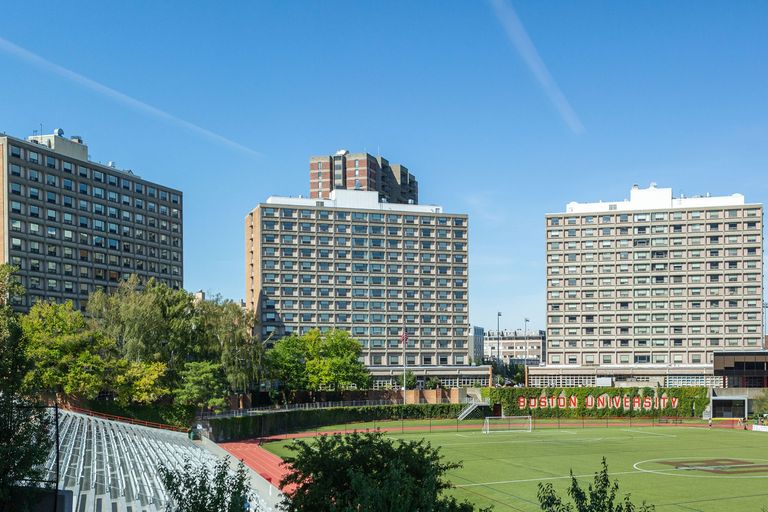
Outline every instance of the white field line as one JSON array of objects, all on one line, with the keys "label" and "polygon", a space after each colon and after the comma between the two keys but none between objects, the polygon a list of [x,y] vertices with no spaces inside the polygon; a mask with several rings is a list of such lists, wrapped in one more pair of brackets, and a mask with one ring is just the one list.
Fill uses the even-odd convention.
[{"label": "white field line", "polygon": [[[534,440],[526,439],[507,439],[509,440],[468,442],[452,443],[443,443],[439,446],[465,446],[476,445],[499,444],[543,444],[558,443],[559,441],[544,439],[538,439]],[[637,436],[632,437],[628,436],[609,436],[594,438],[571,439],[569,442],[576,443],[590,443],[601,442],[607,440],[614,440],[618,439],[623,440],[628,440],[637,439],[637,437],[641,437],[646,433],[641,433]]]},{"label": "white field line", "polygon": [[[455,487],[459,488],[481,486],[497,485],[506,484],[553,480],[566,479],[570,479],[572,475],[568,475],[564,476],[546,477],[500,481],[466,484],[456,485]],[[637,473],[643,472],[639,470],[632,470],[634,471],[618,472],[614,472],[610,473],[610,476]],[[577,478],[594,477],[595,473],[589,473],[591,474],[573,475]]]},{"label": "white field line", "polygon": [[[659,471],[642,469],[637,467],[641,463],[651,461],[642,461],[633,465],[635,469],[631,471],[617,472],[611,472],[608,476],[634,474],[642,473],[671,476],[665,472],[676,471],[686,471],[697,470],[737,468],[753,466],[750,464],[741,464],[710,466],[692,467],[678,467],[660,470]],[[534,478],[501,481],[478,483],[456,485],[456,488],[483,486],[542,481],[566,479],[571,479],[571,474],[563,476]],[[575,478],[593,477],[596,473],[574,475]],[[735,478],[767,478],[767,476],[759,475],[761,476],[739,476]],[[706,477],[725,478],[734,478],[726,475],[706,475]]]},{"label": "white field line", "polygon": [[642,434],[645,435],[657,436],[675,438],[678,436],[671,434],[665,434],[654,432],[640,430],[628,429],[622,429],[627,432]]}]

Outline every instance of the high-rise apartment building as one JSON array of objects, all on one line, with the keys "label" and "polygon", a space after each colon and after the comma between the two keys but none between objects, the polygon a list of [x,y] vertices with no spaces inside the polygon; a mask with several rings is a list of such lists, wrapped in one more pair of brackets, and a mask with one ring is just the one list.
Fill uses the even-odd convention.
[{"label": "high-rise apartment building", "polygon": [[[440,206],[397,204],[380,201],[378,192],[334,189],[327,198],[270,197],[247,215],[245,220],[246,264],[246,306],[258,313],[262,338],[277,340],[286,334],[318,328],[323,331],[338,328],[347,330],[363,345],[363,360],[373,374],[375,386],[399,385],[404,365],[421,377],[438,376],[447,385],[488,385],[488,368],[470,366],[468,304],[468,216],[445,213]],[[403,333],[407,336],[403,361]]]},{"label": "high-rise apartment building", "polygon": [[615,382],[650,383],[670,386],[696,384],[722,385],[722,377],[713,377],[713,352],[751,350],[762,348],[763,228],[763,205],[745,203],[743,195],[673,197],[671,188],[658,188],[653,184],[645,190],[634,185],[629,201],[567,204],[565,212],[546,215],[547,342],[545,366],[530,368],[530,385],[594,385],[596,377],[612,377]]},{"label": "high-rise apartment building", "polygon": [[418,204],[418,184],[414,176],[402,164],[391,164],[381,156],[375,157],[367,153],[350,153],[345,150],[340,150],[335,155],[325,156],[314,156],[310,158],[310,198],[330,198],[330,191],[341,189],[379,192],[379,200],[391,203]]},{"label": "high-rise apartment building", "polygon": [[37,300],[72,301],[77,308],[83,308],[89,294],[98,288],[112,288],[133,273],[143,280],[154,278],[176,288],[183,287],[182,195],[180,191],[146,181],[128,171],[90,161],[87,147],[80,137],[65,138],[61,129],[50,135],[31,136],[26,140],[0,135],[0,177],[2,192],[0,208],[0,255],[2,261],[19,267],[19,277],[28,292],[23,301],[15,305],[18,310],[26,310]]}]

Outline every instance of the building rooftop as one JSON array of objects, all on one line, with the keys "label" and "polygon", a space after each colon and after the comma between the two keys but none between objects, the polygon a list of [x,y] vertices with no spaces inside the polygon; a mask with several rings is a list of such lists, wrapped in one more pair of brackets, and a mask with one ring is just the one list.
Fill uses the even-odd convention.
[{"label": "building rooftop", "polygon": [[330,197],[326,199],[279,196],[271,196],[266,200],[266,204],[286,206],[302,206],[313,207],[358,209],[384,211],[393,211],[411,213],[445,213],[442,206],[380,202],[378,191],[368,191],[335,189],[330,192]]},{"label": "building rooftop", "polygon": [[648,188],[641,188],[637,185],[633,186],[630,192],[630,198],[619,201],[603,201],[588,203],[571,202],[566,204],[566,213],[595,213],[621,211],[660,210],[707,207],[734,206],[740,206],[745,204],[744,195],[738,193],[727,196],[710,196],[710,195],[686,197],[682,194],[678,197],[673,197],[672,188],[658,188],[656,183],[651,183]]},{"label": "building rooftop", "polygon": [[121,169],[117,168],[115,162],[111,161],[104,163],[91,160],[88,151],[88,146],[84,141],[82,137],[77,135],[66,137],[62,129],[58,128],[51,134],[34,135],[29,136],[25,139],[21,139],[4,133],[0,133],[0,137],[4,137],[14,141],[40,146],[61,156],[99,166],[109,171],[131,175],[135,178],[141,180],[142,178],[129,169]]}]

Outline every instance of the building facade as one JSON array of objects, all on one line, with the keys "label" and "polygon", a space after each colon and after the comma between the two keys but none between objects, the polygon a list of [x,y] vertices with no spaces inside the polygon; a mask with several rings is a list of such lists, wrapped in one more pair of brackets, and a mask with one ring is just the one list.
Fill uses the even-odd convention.
[{"label": "building facade", "polygon": [[521,330],[508,330],[502,329],[501,331],[491,330],[486,331],[483,345],[484,357],[491,360],[498,358],[500,352],[502,361],[506,363],[534,365],[538,365],[543,360],[542,351],[545,346],[546,335],[544,331],[525,332]]},{"label": "building facade", "polygon": [[[327,199],[271,197],[251,211],[245,218],[246,262],[246,306],[258,313],[262,339],[278,339],[287,334],[318,328],[322,331],[338,328],[347,330],[363,345],[363,360],[377,380],[376,385],[396,384],[402,376],[403,366],[424,371],[423,375],[451,372],[460,379],[472,372],[468,342],[468,215],[445,213],[441,207],[380,202],[378,193],[334,189]],[[478,371],[487,385],[486,368]],[[402,340],[404,331],[408,335],[404,352]]]},{"label": "building facade", "polygon": [[652,186],[644,190],[634,185],[629,201],[568,204],[564,213],[546,215],[547,321],[546,366],[530,368],[531,385],[593,385],[597,376],[612,377],[616,383],[657,383],[663,385],[722,385],[722,378],[713,376],[713,354],[718,351],[753,351],[762,347],[763,215],[762,204],[746,204],[742,194],[719,197],[673,197],[671,189]]},{"label": "building facade", "polygon": [[414,176],[402,164],[391,164],[385,159],[379,156],[375,157],[367,153],[350,153],[345,150],[340,150],[335,155],[323,156],[314,156],[310,158],[310,198],[329,198],[332,190],[346,190],[377,191],[381,201],[392,203],[418,204],[418,183]]},{"label": "building facade", "polygon": [[472,362],[476,364],[481,364],[485,358],[483,354],[485,333],[484,328],[477,326],[472,326],[470,330],[469,339],[469,345],[470,349],[469,352],[472,358]]},{"label": "building facade", "polygon": [[90,161],[87,147],[79,137],[64,138],[62,129],[53,134],[30,137],[26,140],[0,135],[0,186],[2,190],[0,252],[3,261],[19,267],[18,277],[28,292],[14,307],[24,312],[37,300],[72,301],[77,308],[84,308],[89,294],[98,288],[111,289],[133,273],[144,281],[154,278],[176,288],[183,287],[183,197],[180,191],[144,180],[130,172]]}]

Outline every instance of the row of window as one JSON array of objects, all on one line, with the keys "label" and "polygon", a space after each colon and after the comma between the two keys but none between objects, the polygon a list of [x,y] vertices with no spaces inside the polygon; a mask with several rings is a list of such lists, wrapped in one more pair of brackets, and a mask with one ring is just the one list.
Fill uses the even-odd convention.
[{"label": "row of window", "polygon": [[608,237],[633,235],[638,236],[652,234],[685,233],[696,233],[728,231],[761,230],[761,223],[755,220],[746,222],[714,223],[703,223],[658,225],[613,228],[609,227],[597,228],[584,228],[554,229],[548,230],[549,238],[568,237]]},{"label": "row of window", "polygon": [[[279,288],[272,286],[264,286],[262,290],[264,294],[271,296],[275,295],[288,296],[317,297],[344,297],[365,298],[369,297],[374,298],[416,298],[421,295],[415,290],[405,290],[405,291],[389,289],[385,291],[369,291],[366,289],[357,289],[350,292],[346,289],[342,290],[338,290],[334,293],[331,289],[317,289],[309,287],[296,287],[284,286]],[[429,299],[463,301],[467,299],[467,292],[461,291],[453,291],[437,290],[433,293],[422,295]]]},{"label": "row of window", "polygon": [[[760,280],[760,274],[756,273],[730,273],[728,274],[710,274],[704,275],[700,274],[674,275],[638,276],[633,278],[625,277],[611,278],[613,277],[602,277],[598,279],[599,286],[608,286],[647,285],[651,284],[656,285],[669,284],[667,283],[677,284],[688,283],[695,284],[707,282],[707,283],[730,282],[756,282]],[[547,274],[554,275],[559,275],[560,271],[551,271]],[[593,280],[589,278],[584,278],[584,281]]]},{"label": "row of window", "polygon": [[[11,249],[15,251],[33,255],[44,255],[50,258],[62,258],[66,260],[75,260],[83,262],[91,262],[99,264],[120,265],[127,268],[135,268],[143,271],[145,267],[152,272],[156,268],[165,269],[170,268],[165,261],[159,263],[145,257],[180,262],[180,257],[177,253],[150,247],[145,251],[143,246],[137,245],[135,255],[143,257],[135,259],[129,256],[121,256],[80,248],[75,248],[67,245],[62,246],[54,244],[42,244],[36,241],[28,241],[28,243],[12,238]],[[172,273],[180,276],[180,266],[171,264]],[[14,259],[20,256],[14,255]]]},{"label": "row of window", "polygon": [[[150,197],[177,204],[181,202],[180,194],[142,183],[126,177],[121,177],[95,169],[90,168],[48,155],[43,155],[35,151],[27,150],[17,146],[10,145],[10,155],[15,158],[24,159],[34,164],[40,165],[84,178],[140,194],[145,194]],[[41,181],[41,173],[33,169],[26,169],[27,177],[30,181]],[[11,163],[11,171],[12,175],[21,176],[25,170],[16,164]],[[46,183],[50,178],[48,177],[59,178],[56,176],[46,174]]]},{"label": "row of window", "polygon": [[[99,285],[90,282],[79,282],[66,279],[49,277],[45,278],[34,276],[17,276],[16,280],[21,284],[30,292],[42,290],[49,292],[72,294],[76,294],[86,296],[93,292]],[[114,270],[110,270],[98,268],[94,268],[92,280],[116,284],[125,279],[131,274]],[[180,281],[176,280],[168,280],[168,284],[180,289]]]},{"label": "row of window", "polygon": [[80,247],[60,245],[49,240],[59,240],[59,229],[50,226],[46,231],[47,243],[32,239],[23,239],[15,237],[10,238],[10,249],[21,252],[28,252],[32,254],[46,254],[50,256],[61,256],[65,257],[84,250],[83,246],[102,248],[121,252],[127,255],[132,255],[176,261],[182,261],[180,252],[156,247],[151,245],[147,246],[143,244],[129,242],[101,236],[92,236],[86,233],[78,233],[77,238],[70,230],[63,230],[61,238],[65,241],[78,244]]},{"label": "row of window", "polygon": [[[670,258],[674,259],[685,258],[719,258],[723,256],[738,256],[740,253],[738,247],[731,247],[722,249],[716,247],[705,250],[700,248],[687,250],[664,250],[662,249],[651,251],[653,259],[663,259]],[[627,248],[627,251],[601,250],[598,252],[589,252],[581,254],[580,256],[595,258],[599,255],[601,259],[605,259],[609,260],[614,259],[614,255],[626,255],[637,252],[644,253],[648,253],[643,249]],[[565,243],[557,242],[548,243],[548,248],[550,253],[554,251],[567,251],[579,249],[579,243],[575,242],[569,242]],[[591,250],[598,249],[593,242],[583,242],[583,249],[587,249]],[[569,257],[573,255],[579,256],[578,252],[563,255]],[[628,259],[628,256],[621,258]]]},{"label": "row of window", "polygon": [[[165,234],[137,229],[135,231],[126,225],[120,233],[116,230],[109,229],[109,233],[120,235],[125,239],[121,241],[114,238],[106,238],[102,236],[79,231],[75,231],[57,226],[47,225],[30,222],[25,232],[23,221],[11,220],[11,231],[15,233],[24,233],[49,239],[61,239],[65,241],[85,245],[92,245],[98,247],[103,247],[107,246],[111,249],[126,252],[135,252],[139,254],[144,254],[145,246],[141,244],[131,244],[135,240],[146,240],[151,243],[180,247],[181,242],[180,238],[170,237]],[[96,231],[105,231],[104,226],[93,226]],[[81,227],[85,228],[89,227],[87,223],[81,223]],[[16,241],[23,242],[20,238],[15,238]],[[176,255],[178,260],[178,252],[172,251]],[[166,254],[168,250],[160,249]]]},{"label": "row of window", "polygon": [[[61,205],[65,207],[86,211],[90,211],[90,202],[82,199],[77,199],[73,196],[31,186],[27,186],[12,181],[9,185],[9,193],[14,196],[26,197],[53,205]],[[80,184],[79,193],[83,195],[90,195],[96,199],[100,199],[138,209],[145,209],[149,212],[173,218],[180,218],[180,208],[170,207],[162,204],[158,206],[155,202],[145,202],[139,198],[133,201],[130,196],[117,194],[111,191],[105,194],[104,189],[95,187],[91,190],[88,185]],[[104,214],[107,206],[103,204],[94,202],[93,205],[94,213]],[[137,213],[136,217],[143,215]]]},{"label": "row of window", "polygon": [[666,237],[626,239],[601,239],[598,244],[594,241],[585,241],[581,244],[584,249],[602,248],[603,249],[616,247],[619,248],[673,247],[726,244],[731,245],[744,243],[751,244],[759,243],[761,239],[760,235],[756,234],[752,235],[734,235],[722,236],[718,235],[705,237],[701,236],[677,237],[670,238]]},{"label": "row of window", "polygon": [[[625,264],[603,264],[597,265],[591,261],[586,261],[579,265],[555,266],[548,266],[548,269],[561,269],[567,274],[590,273],[624,273],[663,272],[667,271],[678,272],[725,269],[730,270],[744,268],[759,268],[759,259],[741,260],[737,259],[714,261],[697,261],[666,263],[662,262]],[[560,255],[551,255],[548,261],[558,264],[561,260]],[[571,255],[567,255],[569,261],[566,263],[571,263]],[[578,263],[577,258],[573,258],[573,262]]]},{"label": "row of window", "polygon": [[551,226],[564,225],[593,224],[605,224],[634,222],[638,223],[657,222],[671,220],[679,220],[720,219],[729,219],[743,217],[756,217],[760,215],[760,209],[756,208],[743,209],[739,208],[729,208],[720,210],[681,210],[669,212],[638,213],[632,214],[628,213],[578,216],[548,217],[547,224]]},{"label": "row of window", "polygon": [[[719,346],[723,340],[720,338],[702,338],[696,337],[681,338],[670,339],[656,338],[651,340],[644,338],[632,340],[628,339],[600,339],[599,342],[594,339],[576,340],[550,339],[548,342],[548,348],[558,348],[562,347],[571,348],[589,348],[602,347],[602,348],[663,347],[683,348],[688,347],[701,347],[707,344],[713,346]],[[726,338],[723,342],[728,346],[738,346],[743,343],[744,339],[740,337],[736,338]]]},{"label": "row of window", "polygon": [[[388,323],[399,322],[397,323],[413,324],[417,323],[424,324],[466,324],[467,320],[465,316],[461,315],[450,316],[446,315],[399,315],[367,314],[359,313],[355,314],[339,313],[335,314],[329,313],[313,313],[309,312],[299,313],[283,312],[279,315],[275,312],[266,311],[262,316],[262,322],[275,322],[280,321],[287,323],[298,321],[303,323],[316,321],[325,323],[332,322],[365,324]],[[391,335],[399,335],[401,327],[389,327],[386,332]],[[436,330],[424,328],[420,333],[424,335],[435,334]],[[382,326],[375,329],[383,329]]]},{"label": "row of window", "polygon": [[467,217],[422,216],[410,214],[394,213],[387,213],[353,212],[341,210],[336,211],[326,210],[301,209],[287,208],[261,207],[261,217],[273,217],[303,219],[312,219],[346,221],[366,221],[374,223],[384,222],[389,223],[415,224],[460,227],[467,225]]},{"label": "row of window", "polygon": [[[674,325],[670,326],[664,325],[625,327],[586,327],[579,329],[566,329],[566,335],[583,335],[588,336],[597,334],[604,335],[610,335],[614,334],[623,335],[632,335],[636,336],[652,334],[701,334],[705,332],[709,334],[719,334],[725,332],[729,334],[750,333],[758,333],[760,330],[760,324],[749,324],[747,325],[738,323],[734,324],[723,325],[721,320],[717,320],[718,324],[714,325],[710,323],[706,325],[692,325],[688,326]],[[746,319],[754,321],[758,319],[757,318]],[[703,321],[700,318],[694,321]]]},{"label": "row of window", "polygon": [[712,354],[690,353],[688,354],[672,354],[671,360],[668,354],[603,354],[599,356],[592,354],[584,354],[580,360],[579,355],[572,355],[550,354],[549,359],[550,364],[585,365],[596,365],[598,360],[603,364],[633,364],[637,365],[646,364],[689,364],[700,364],[704,361],[711,363],[712,359]]},{"label": "row of window", "polygon": [[[326,310],[334,309],[339,310],[349,310],[347,309],[359,310],[384,311],[385,309],[389,311],[398,311],[407,306],[401,301],[392,302],[376,301],[353,301],[343,300],[337,301],[321,300],[317,301],[311,300],[297,300],[283,299],[281,302],[271,297],[265,297],[263,305],[263,309],[268,310],[274,309],[280,304],[291,307],[296,303],[301,310],[317,309]],[[467,303],[452,304],[448,303],[436,303],[437,311],[467,312]],[[416,302],[410,305],[415,308]]]},{"label": "row of window", "polygon": [[262,225],[263,231],[289,231],[311,233],[329,233],[363,235],[386,235],[392,237],[413,237],[466,238],[467,234],[465,229],[431,228],[421,228],[411,227],[402,228],[394,226],[355,224],[338,224],[334,226],[330,224],[314,224],[302,222],[284,221],[280,222],[265,220]]}]

